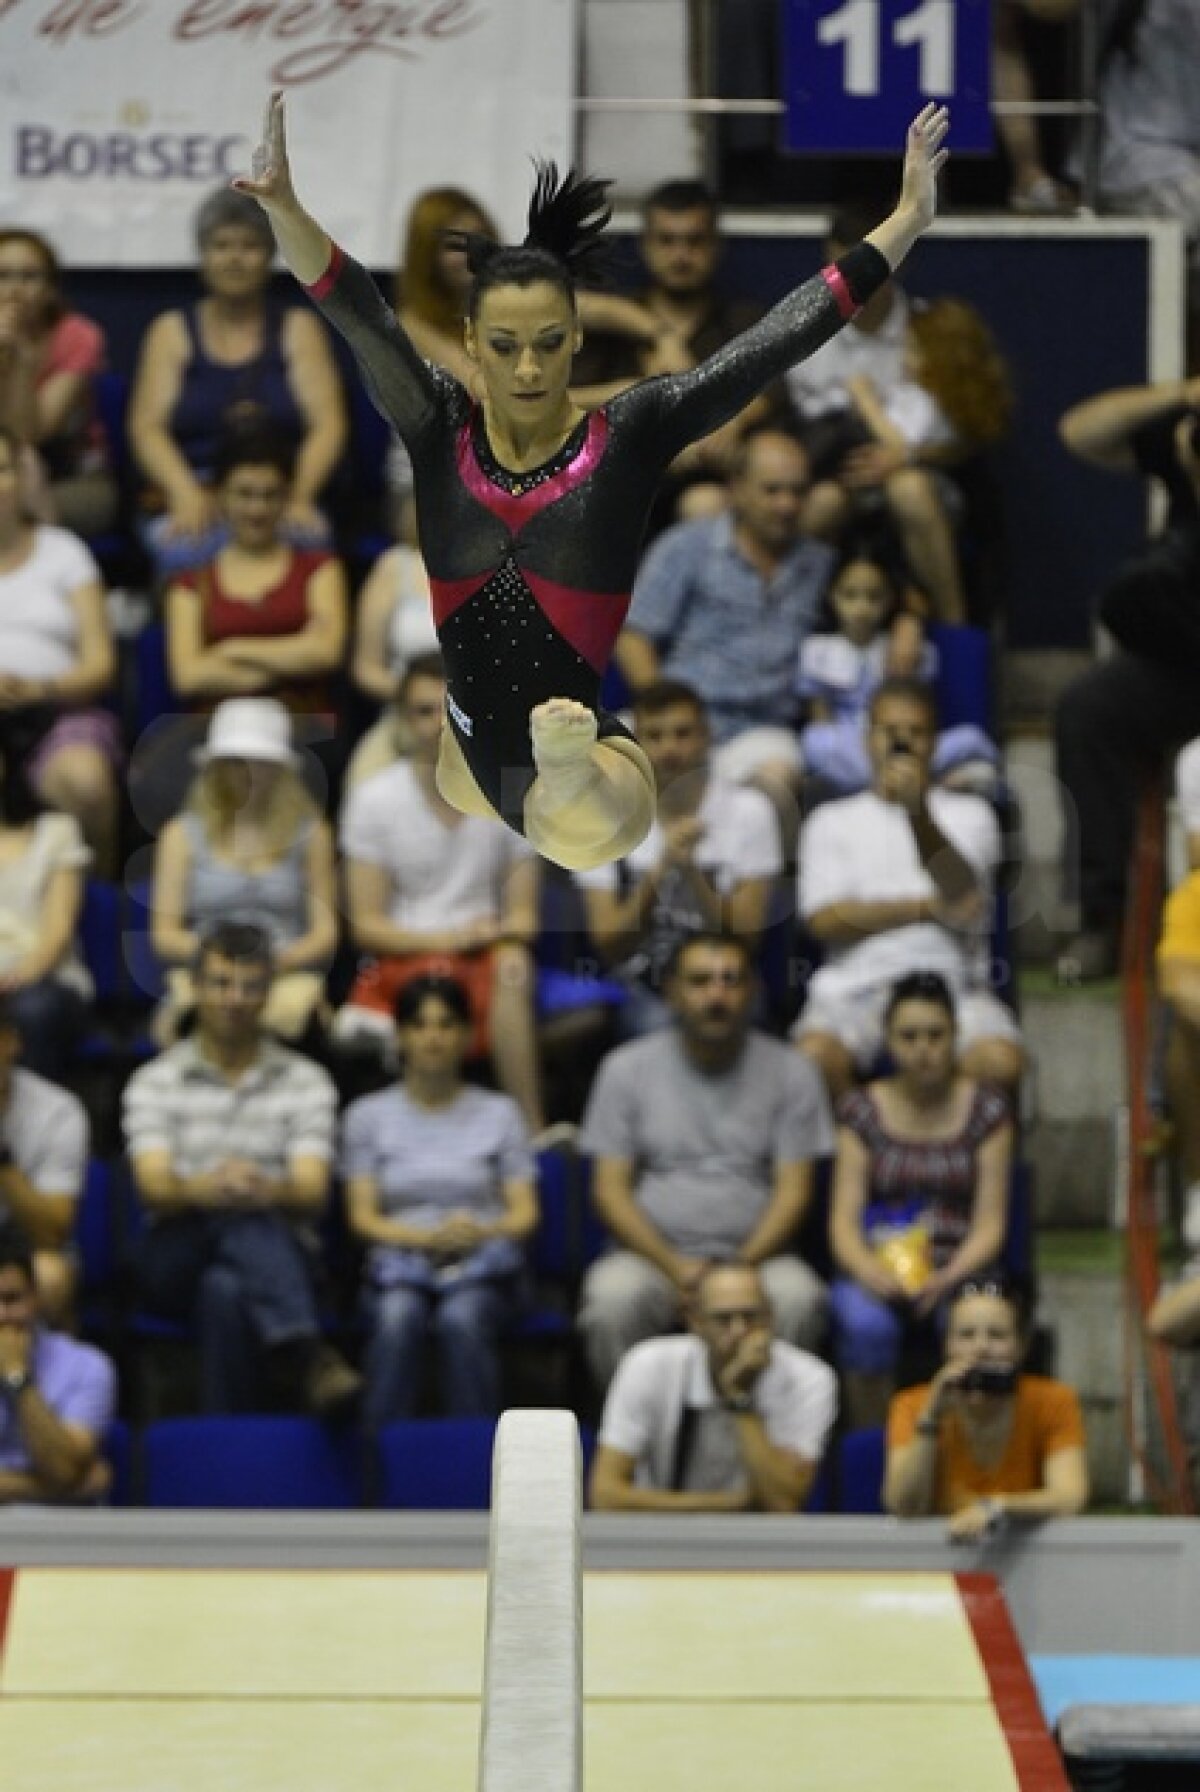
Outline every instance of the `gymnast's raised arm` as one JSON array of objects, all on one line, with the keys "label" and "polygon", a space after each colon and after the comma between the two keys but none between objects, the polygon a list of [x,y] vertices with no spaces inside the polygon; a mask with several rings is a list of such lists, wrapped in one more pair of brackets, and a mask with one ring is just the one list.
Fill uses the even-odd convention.
[{"label": "gymnast's raised arm", "polygon": [[232,184],[258,201],[267,214],[281,254],[289,269],[348,341],[375,402],[405,438],[432,415],[436,402],[435,377],[412,343],[368,273],[333,244],[327,233],[299,202],[292,180],[286,146],[283,94],[275,92],[267,103],[262,139],[253,156],[251,174],[236,178]]}]

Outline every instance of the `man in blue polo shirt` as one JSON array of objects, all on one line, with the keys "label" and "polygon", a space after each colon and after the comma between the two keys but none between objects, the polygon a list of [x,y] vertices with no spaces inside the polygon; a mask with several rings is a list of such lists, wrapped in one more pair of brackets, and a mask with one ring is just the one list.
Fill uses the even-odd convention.
[{"label": "man in blue polo shirt", "polygon": [[32,1252],[22,1233],[11,1223],[0,1225],[0,1503],[49,1503],[97,1499],[108,1489],[108,1470],[100,1454],[101,1440],[115,1412],[115,1371],[109,1359],[98,1349],[46,1328],[41,1321]]},{"label": "man in blue polo shirt", "polygon": [[738,783],[751,778],[773,791],[788,784],[798,769],[796,676],[800,642],[813,630],[834,559],[831,548],[803,536],[799,527],[810,474],[805,450],[795,437],[774,428],[749,433],[737,450],[731,474],[729,512],[679,524],[660,537],[646,555],[636,580],[628,623],[617,644],[618,663],[635,693],[665,677],[685,682],[702,698],[711,724],[716,771]]}]

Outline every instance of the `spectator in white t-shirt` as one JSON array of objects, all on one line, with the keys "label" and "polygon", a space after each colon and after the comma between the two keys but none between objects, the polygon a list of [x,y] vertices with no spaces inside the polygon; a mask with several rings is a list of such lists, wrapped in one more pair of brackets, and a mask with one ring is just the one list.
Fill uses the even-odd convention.
[{"label": "spectator in white t-shirt", "polygon": [[23,721],[0,717],[0,991],[21,1035],[23,1065],[55,1081],[62,1077],[81,1034],[93,991],[91,978],[81,959],[77,939],[86,870],[93,859],[74,816],[43,809],[32,788],[28,768],[28,735]]},{"label": "spectator in white t-shirt", "polygon": [[[345,775],[348,788],[387,766],[408,750],[396,699],[405,670],[417,656],[437,651],[437,638],[432,616],[428,575],[416,545],[415,522],[403,539],[383,553],[369,571],[357,598],[350,676],[358,690],[380,709],[377,719],[357,743]],[[405,516],[415,518],[412,505],[406,505]]]},{"label": "spectator in white t-shirt", "polygon": [[759,1274],[752,1266],[729,1263],[709,1266],[696,1286],[688,1334],[650,1340],[635,1347],[620,1363],[606,1400],[589,1490],[594,1509],[634,1511],[797,1511],[807,1497],[836,1412],[836,1385],[832,1369],[815,1357],[772,1336],[771,1309]]},{"label": "spectator in white t-shirt", "polygon": [[657,821],[630,856],[576,877],[585,897],[588,925],[594,946],[629,993],[618,1023],[625,1039],[668,1025],[671,1015],[662,991],[665,968],[680,940],[692,933],[716,929],[735,934],[755,949],[764,924],[773,881],[783,868],[776,810],[763,792],[728,781],[711,768],[709,730],[704,704],[690,685],[665,679],[639,692],[634,704],[635,731],[655,773],[658,797]]},{"label": "spectator in white t-shirt", "polygon": [[116,677],[115,653],[104,604],[102,575],[85,543],[64,529],[36,524],[27,519],[20,487],[19,444],[12,432],[0,425],[0,706],[8,722],[21,715],[38,722],[42,736],[27,765],[32,783],[43,801],[76,817],[105,872],[115,869],[116,790],[115,767],[121,751],[116,718],[99,704]]},{"label": "spectator in white t-shirt", "polygon": [[[961,457],[950,422],[915,375],[913,307],[898,282],[889,280],[837,335],[787,373],[788,394],[801,420],[801,435],[810,458],[811,482],[804,508],[805,531],[825,542],[839,542],[849,524],[866,514],[881,513],[901,545],[909,573],[927,594],[937,618],[950,623],[964,620],[965,606],[954,525],[962,500],[943,470],[948,462]],[[832,262],[879,222],[869,207],[849,206],[832,218],[826,254]]]},{"label": "spectator in white t-shirt", "polygon": [[1002,850],[995,813],[982,797],[930,787],[930,765],[937,731],[933,694],[918,681],[895,678],[880,684],[870,706],[868,744],[874,781],[868,792],[820,805],[805,822],[800,841],[799,909],[824,953],[824,961],[813,977],[794,1033],[800,1048],[818,1063],[835,1098],[874,1064],[883,1048],[883,1019],[890,989],[898,979],[918,970],[941,974],[956,998],[962,1073],[978,1081],[1014,1085],[1024,1072],[1025,1054],[1010,1011],[982,983],[980,967],[991,917],[991,882]]},{"label": "spectator in white t-shirt", "polygon": [[394,1045],[396,998],[410,980],[430,972],[450,975],[467,987],[475,1022],[467,1058],[490,1054],[499,1086],[516,1101],[533,1136],[544,1130],[534,1012],[535,973],[530,945],[537,931],[538,873],[536,856],[524,840],[495,820],[463,814],[448,804],[437,789],[435,765],[445,710],[445,680],[439,656],[422,654],[408,665],[397,700],[412,752],[353,788],[342,809],[338,842],[345,862],[350,940],[367,957],[334,1026],[334,1037],[348,1041],[359,1035]]}]

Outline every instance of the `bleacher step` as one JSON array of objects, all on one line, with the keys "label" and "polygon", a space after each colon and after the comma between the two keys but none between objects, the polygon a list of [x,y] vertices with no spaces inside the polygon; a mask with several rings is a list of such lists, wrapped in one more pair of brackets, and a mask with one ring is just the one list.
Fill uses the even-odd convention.
[{"label": "bleacher step", "polygon": [[1032,1065],[1028,1098],[1029,1122],[1023,1133],[1023,1148],[1036,1168],[1037,1222],[1043,1226],[1105,1226],[1112,1213],[1116,1155],[1116,1120],[1125,1102],[1125,1066],[1120,1014],[1113,986],[1095,986],[1073,991],[1057,989],[1045,979],[1024,979],[1022,987],[1022,1025]]},{"label": "bleacher step", "polygon": [[1121,1407],[1123,1380],[1123,1328],[1117,1321],[1123,1301],[1122,1279],[1114,1267],[1072,1271],[1059,1269],[1044,1271],[1039,1278],[1039,1318],[1053,1327],[1056,1341],[1055,1376],[1075,1389],[1082,1403],[1087,1436],[1093,1503],[1109,1505],[1125,1502],[1129,1494],[1129,1456]]}]

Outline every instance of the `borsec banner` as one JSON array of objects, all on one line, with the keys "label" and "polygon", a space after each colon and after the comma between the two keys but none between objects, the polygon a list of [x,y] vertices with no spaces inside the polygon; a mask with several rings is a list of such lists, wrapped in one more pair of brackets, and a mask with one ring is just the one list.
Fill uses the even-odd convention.
[{"label": "borsec banner", "polygon": [[572,158],[578,0],[114,0],[0,0],[0,223],[43,231],[69,266],[167,266],[193,264],[192,217],[206,193],[248,167],[268,93],[277,87],[287,93],[290,158],[299,195],[330,232],[368,266],[394,268],[409,201],[422,189],[447,183],[464,187],[490,209],[507,235],[520,234],[535,154],[567,164]]}]

